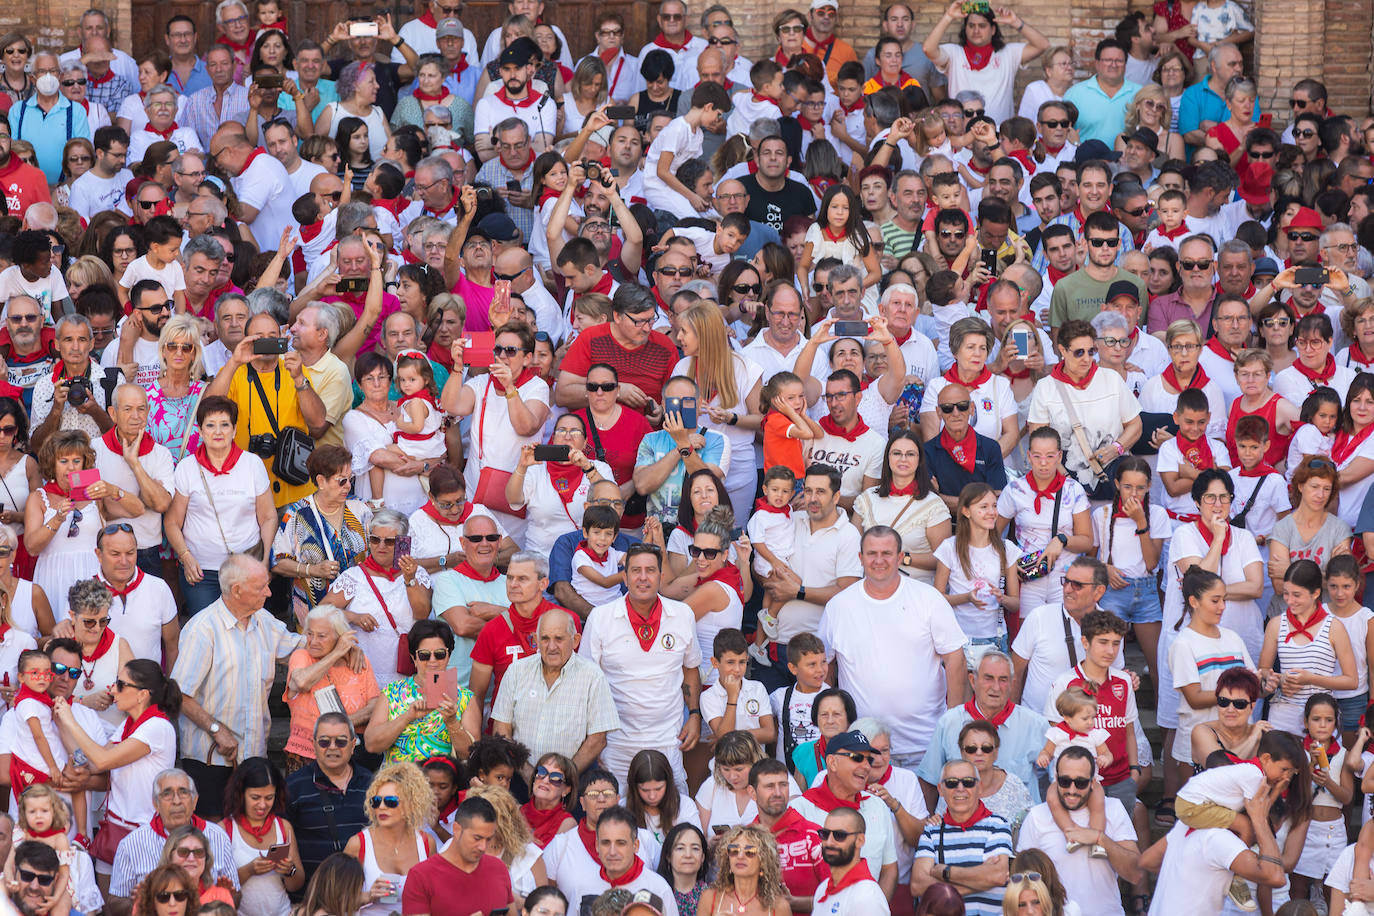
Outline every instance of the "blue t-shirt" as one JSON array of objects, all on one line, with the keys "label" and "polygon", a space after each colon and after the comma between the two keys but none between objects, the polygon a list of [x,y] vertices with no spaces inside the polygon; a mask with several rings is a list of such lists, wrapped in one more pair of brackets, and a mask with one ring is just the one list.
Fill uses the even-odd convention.
[{"label": "blue t-shirt", "polygon": [[[675,524],[685,475],[685,463],[680,459],[661,487],[647,495],[647,514],[658,517],[668,531]],[[647,435],[641,440],[634,465],[638,468],[653,464],[671,452],[677,452],[677,443],[666,430],[657,430]],[[723,458],[726,441],[722,433],[702,428],[697,431],[706,438],[706,446],[697,452],[703,463],[720,468]]]}]

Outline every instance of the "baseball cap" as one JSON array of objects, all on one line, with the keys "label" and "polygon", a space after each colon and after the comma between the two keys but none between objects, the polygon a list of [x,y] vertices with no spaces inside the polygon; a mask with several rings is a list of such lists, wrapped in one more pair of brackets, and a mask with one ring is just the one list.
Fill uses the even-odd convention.
[{"label": "baseball cap", "polygon": [[642,889],[635,892],[631,900],[621,911],[621,916],[664,916],[664,904],[662,898],[648,890]]},{"label": "baseball cap", "polygon": [[498,66],[514,65],[519,66],[526,66],[539,55],[538,46],[529,38],[521,36],[514,41],[502,51],[498,59]]},{"label": "baseball cap", "polygon": [[828,741],[826,747],[826,755],[848,751],[858,751],[866,753],[873,753],[874,749],[871,745],[868,738],[861,732],[857,730],[850,730],[839,734]]},{"label": "baseball cap", "polygon": [[444,37],[464,37],[464,27],[461,21],[455,17],[450,17],[439,21],[436,26],[435,35],[436,39]]},{"label": "baseball cap", "polygon": [[491,241],[504,242],[514,241],[519,238],[519,232],[514,222],[508,215],[501,213],[489,213],[479,221],[475,228],[477,232],[484,235]]},{"label": "baseball cap", "polygon": [[1101,160],[1114,162],[1120,159],[1121,153],[1113,150],[1102,141],[1094,138],[1083,142],[1076,150],[1073,164],[1078,165],[1090,160]]},{"label": "baseball cap", "polygon": [[1135,284],[1129,281],[1117,280],[1110,285],[1103,304],[1108,304],[1118,297],[1123,296],[1129,297],[1134,303],[1139,304],[1140,299],[1138,290]]},{"label": "baseball cap", "polygon": [[810,10],[814,11],[819,9],[826,8],[837,9],[837,3],[833,0],[811,0],[810,6]]},{"label": "baseball cap", "polygon": [[1258,276],[1267,276],[1272,277],[1277,275],[1281,271],[1276,260],[1272,258],[1264,257],[1255,261],[1252,271],[1252,278]]}]

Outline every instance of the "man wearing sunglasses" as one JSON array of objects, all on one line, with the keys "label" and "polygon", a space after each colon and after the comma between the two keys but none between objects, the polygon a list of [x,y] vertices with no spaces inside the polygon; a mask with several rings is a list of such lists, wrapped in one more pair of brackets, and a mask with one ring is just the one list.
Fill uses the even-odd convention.
[{"label": "man wearing sunglasses", "polygon": [[[9,339],[0,343],[0,355],[7,369],[6,378],[9,385],[19,389],[26,410],[31,409],[34,388],[40,379],[50,375],[57,356],[54,345],[55,331],[44,326],[43,310],[35,297],[22,293],[8,293],[4,313],[5,330]],[[18,272],[16,266],[9,269]]]},{"label": "man wearing sunglasses", "polygon": [[935,490],[951,510],[956,506],[959,492],[970,483],[982,482],[999,491],[1007,485],[1005,467],[1000,446],[997,441],[977,433],[973,428],[975,403],[971,392],[963,384],[951,383],[943,386],[938,392],[936,410],[940,424],[940,433],[925,442],[923,447]]},{"label": "man wearing sunglasses", "polygon": [[980,798],[978,771],[971,762],[954,758],[939,770],[939,796],[946,804],[946,811],[939,823],[925,828],[915,855],[910,886],[913,896],[918,896],[937,881],[953,884],[961,893],[968,913],[989,914],[998,912],[1008,878],[1008,865],[1012,854],[1011,831],[1006,821],[990,812]]},{"label": "man wearing sunglasses", "polygon": [[455,631],[455,646],[450,655],[449,667],[458,670],[458,684],[468,684],[471,673],[471,652],[485,623],[508,611],[506,578],[495,566],[502,536],[491,516],[472,514],[462,526],[465,560],[452,569],[443,571],[434,577],[432,604],[435,615],[446,621]]},{"label": "man wearing sunglasses", "polygon": [[[462,0],[429,0],[422,15],[404,22],[396,31],[399,43],[403,42],[421,56],[440,53],[439,42],[436,33],[439,22],[446,19],[456,19],[462,16],[465,4]],[[469,68],[477,69],[480,62],[480,46],[470,28],[464,27],[461,31],[463,54]],[[393,48],[390,61],[397,66],[405,64],[407,60],[400,51]]]},{"label": "man wearing sunglasses", "polygon": [[886,889],[873,876],[863,855],[867,839],[867,818],[851,808],[838,808],[825,817],[825,825],[816,831],[821,840],[821,858],[829,873],[818,886],[810,903],[811,912],[828,916],[858,916],[862,914],[885,914],[890,912],[890,899],[896,887]]},{"label": "man wearing sunglasses", "polygon": [[1319,118],[1325,118],[1331,114],[1327,106],[1328,100],[1328,91],[1325,85],[1317,79],[1306,78],[1297,82],[1290,93],[1288,102],[1293,118],[1280,139],[1285,143],[1294,143],[1294,125],[1299,115],[1310,113]]},{"label": "man wearing sunglasses", "polygon": [[[1118,878],[1133,885],[1144,876],[1139,861],[1137,834],[1130,817],[1120,801],[1110,797],[1105,800],[1106,828],[1100,832],[1088,829],[1088,794],[1096,774],[1096,762],[1091,752],[1082,747],[1069,746],[1058,758],[1049,792],[1057,795],[1062,807],[1077,826],[1066,833],[1056,825],[1048,801],[1031,808],[1021,826],[1018,841],[1019,848],[1042,849],[1054,864],[1072,902],[1089,912],[1110,916],[1123,916]],[[1068,853],[1066,842],[1076,842],[1085,846],[1100,845],[1107,851],[1107,858],[1095,858],[1083,852]]]},{"label": "man wearing sunglasses", "polygon": [[9,899],[17,911],[25,916],[45,916],[50,908],[48,898],[60,867],[57,853],[45,843],[33,840],[21,842],[13,847],[14,872],[17,889],[10,891]]},{"label": "man wearing sunglasses", "polygon": [[1141,300],[1146,302],[1148,295],[1143,283],[1137,276],[1116,266],[1116,259],[1121,250],[1121,237],[1125,230],[1119,224],[1115,216],[1108,212],[1098,211],[1089,215],[1084,226],[1084,236],[1078,248],[1086,257],[1085,267],[1056,282],[1051,296],[1050,325],[1056,330],[1069,319],[1088,320],[1100,310],[1113,283],[1123,281],[1133,283]]},{"label": "man wearing sunglasses", "polygon": [[317,717],[312,737],[315,753],[314,760],[288,776],[286,782],[287,805],[284,817],[293,825],[300,852],[301,862],[308,877],[326,857],[343,850],[349,838],[368,825],[364,801],[373,776],[371,771],[353,762],[357,740],[355,730],[347,715],[339,712],[326,712]]}]

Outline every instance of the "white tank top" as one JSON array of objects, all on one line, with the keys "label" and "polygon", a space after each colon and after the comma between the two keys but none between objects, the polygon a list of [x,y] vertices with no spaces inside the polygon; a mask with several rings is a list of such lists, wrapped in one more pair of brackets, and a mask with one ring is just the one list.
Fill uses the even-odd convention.
[{"label": "white tank top", "polygon": [[[242,895],[238,911],[241,916],[289,916],[291,907],[289,899],[284,888],[282,875],[274,871],[258,875],[254,875],[243,881],[241,887]],[[241,868],[264,854],[263,850],[256,849],[247,843],[241,829],[229,829],[235,868]],[[286,842],[279,818],[274,826],[273,845]]]},{"label": "white tank top", "polygon": [[[403,892],[406,876],[382,871],[375,858],[375,847],[369,827],[362,833],[364,879],[363,884],[364,890],[370,889],[380,876],[386,875],[395,886],[395,892],[398,897]],[[358,909],[358,916],[389,916],[394,912],[400,912],[400,903],[375,902]],[[419,861],[423,861],[427,856],[424,838],[420,832],[415,832],[414,836]]]}]

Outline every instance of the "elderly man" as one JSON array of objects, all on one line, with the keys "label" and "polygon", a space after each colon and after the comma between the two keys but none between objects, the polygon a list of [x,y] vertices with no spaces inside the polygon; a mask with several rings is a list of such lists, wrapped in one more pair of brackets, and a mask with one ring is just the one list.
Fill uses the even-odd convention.
[{"label": "elderly man", "polygon": [[[1178,246],[1180,271],[1184,282],[1177,291],[1159,296],[1149,303],[1148,331],[1161,339],[1171,322],[1182,319],[1194,320],[1204,329],[1209,328],[1218,291],[1215,284],[1215,245],[1208,236],[1199,234],[1186,237]],[[1209,377],[1217,378],[1208,370]]]},{"label": "elderly man", "polygon": [[[381,321],[401,310],[400,301],[394,294],[384,289],[383,267],[380,262],[375,262],[367,241],[351,230],[340,235],[335,252],[339,279],[367,279],[365,292],[342,292],[337,290],[337,283],[328,269],[312,272],[311,284],[301,293],[306,302],[316,298],[325,303],[343,303],[351,310],[358,323],[353,330],[366,329],[362,341],[355,347],[358,353],[369,352],[377,347],[381,336]],[[339,209],[341,223],[354,205],[350,204]],[[368,207],[367,217],[373,224],[362,228],[375,229],[375,218]],[[320,262],[325,269],[329,264],[328,258],[320,258]],[[379,289],[381,297],[379,307],[375,298]]]},{"label": "elderly man", "polygon": [[59,59],[61,65],[65,67],[82,61],[83,55],[97,44],[107,49],[113,48],[111,69],[131,87],[139,87],[138,65],[130,55],[114,47],[113,32],[108,15],[99,8],[89,8],[80,16],[79,27],[81,40],[77,47],[62,53]]},{"label": "elderly man", "polygon": [[[602,760],[613,773],[625,775],[636,752],[648,747],[663,751],[668,758],[680,790],[687,786],[682,754],[696,746],[703,721],[699,706],[701,653],[696,640],[695,614],[685,603],[658,595],[662,577],[662,549],[651,545],[634,545],[625,554],[626,597],[593,609],[586,622],[581,655],[604,670],[622,725],[608,736]],[[676,714],[685,698],[687,711],[685,723]]]},{"label": "elderly man", "polygon": [[800,294],[792,284],[770,284],[765,294],[763,304],[766,320],[765,329],[740,351],[763,369],[761,378],[765,383],[780,371],[792,371],[807,339],[802,332],[805,307]]},{"label": "elderly man", "polygon": [[546,752],[555,751],[570,757],[581,773],[594,764],[606,745],[607,735],[622,726],[607,678],[596,664],[576,653],[581,641],[574,615],[554,607],[539,615],[535,625],[538,656],[527,656],[509,664],[492,704],[492,728],[495,734],[510,737],[529,748],[533,761]]},{"label": "elderly man", "polygon": [[[534,210],[536,195],[533,186],[531,132],[527,124],[518,118],[510,117],[499,121],[490,130],[489,137],[488,143],[489,157],[484,160],[474,180],[480,184],[485,184],[507,204],[507,212],[525,239],[531,238],[534,231]],[[547,145],[540,139],[548,135],[539,134],[535,146],[540,152]],[[520,190],[509,190],[510,182],[518,182]],[[496,101],[495,96],[490,96],[481,101]]]},{"label": "elderly man", "polygon": [[54,347],[54,331],[44,326],[43,312],[37,299],[27,295],[14,295],[7,300],[4,311],[7,341],[0,343],[0,354],[6,367],[6,379],[8,384],[19,389],[26,409],[30,409],[36,384],[44,377],[50,377],[57,356]]},{"label": "elderly man", "polygon": [[[83,40],[79,63],[85,70],[88,77],[87,98],[109,112],[118,112],[124,100],[138,90],[139,83],[125,80],[112,66],[116,59],[111,43],[107,37],[96,35]],[[72,67],[71,63],[60,61],[63,67]]]},{"label": "elderly man", "polygon": [[307,306],[299,311],[290,331],[293,349],[300,355],[303,372],[325,407],[326,431],[317,439],[316,445],[343,445],[342,418],[352,407],[353,392],[349,367],[331,350],[340,337],[340,317],[336,307],[317,302]]},{"label": "elderly man", "polygon": [[67,142],[74,138],[89,138],[91,133],[85,109],[66,98],[60,91],[60,67],[57,56],[49,51],[38,51],[33,57],[34,94],[9,109],[8,120],[13,138],[28,141],[34,147],[37,166],[44,172],[48,185],[56,185],[61,179],[63,168],[63,151]]},{"label": "elderly man", "polygon": [[183,769],[167,769],[158,774],[152,785],[152,801],[157,813],[150,824],[136,827],[119,842],[115,855],[106,904],[116,913],[127,914],[137,885],[159,864],[170,830],[190,824],[204,833],[215,862],[214,872],[206,877],[213,881],[228,878],[237,889],[239,881],[227,833],[215,822],[206,820],[195,814],[198,798],[197,784]]},{"label": "elderly man", "polygon": [[973,916],[998,916],[1002,911],[1003,888],[1008,882],[1008,864],[1013,852],[1011,830],[1006,821],[988,811],[980,799],[978,771],[972,763],[955,758],[940,768],[940,798],[946,803],[946,810],[939,824],[925,827],[914,861],[910,889],[917,898],[935,882],[954,884],[964,898],[965,911]]},{"label": "elderly man", "polygon": [[365,804],[367,790],[372,780],[373,772],[352,761],[358,738],[348,715],[338,712],[325,712],[317,718],[313,732],[314,760],[287,776],[285,817],[293,825],[302,863],[308,875],[326,858],[342,850],[350,838],[368,825]]},{"label": "elderly man", "polygon": [[1025,782],[1034,800],[1039,801],[1038,781],[1031,766],[1043,744],[1048,722],[1040,713],[1021,704],[1013,703],[1014,671],[1012,660],[1001,651],[991,650],[982,656],[975,670],[969,673],[973,694],[973,699],[944,713],[937,722],[934,736],[918,769],[929,810],[935,810],[937,784],[941,777],[941,768],[949,761],[959,761],[958,734],[964,725],[973,720],[989,721],[996,727],[1000,738],[999,764],[1005,769],[1015,774]]},{"label": "elderly man", "polygon": [[886,525],[870,527],[861,537],[860,557],[865,577],[829,599],[817,628],[831,666],[831,681],[845,688],[864,712],[892,722],[892,750],[901,766],[918,765],[943,712],[964,702],[966,664],[963,653],[966,638],[943,596],[929,586],[900,572],[905,561],[900,534]]},{"label": "elderly man", "polygon": [[[511,557],[505,576],[506,595],[510,603],[508,608],[482,626],[471,654],[470,687],[478,704],[484,703],[489,686],[493,688],[493,697],[498,693],[505,673],[514,662],[533,655],[538,649],[536,634],[539,619],[547,612],[565,610],[543,597],[548,584],[548,560],[543,554],[520,552]],[[487,540],[469,549],[485,546]]]},{"label": "elderly man", "polygon": [[[222,810],[223,790],[237,760],[266,754],[267,701],[276,661],[286,659],[303,641],[262,607],[270,592],[268,571],[262,562],[244,554],[231,554],[218,570],[221,598],[193,617],[181,634],[179,655],[172,673],[185,695],[179,732],[183,766],[207,792],[196,808],[203,816],[218,817]],[[217,756],[222,763],[206,763]]]},{"label": "elderly man", "polygon": [[92,331],[89,319],[79,313],[61,316],[55,327],[55,346],[59,359],[52,374],[39,378],[34,386],[30,421],[32,428],[30,443],[35,453],[55,433],[61,430],[80,430],[93,440],[113,426],[106,408],[107,390],[103,383],[103,376],[90,356],[92,348]]},{"label": "elderly man", "polygon": [[236,216],[247,224],[261,250],[274,250],[286,232],[298,228],[290,210],[295,199],[294,188],[284,166],[277,160],[252,145],[238,124],[230,124],[216,132],[208,148],[211,160],[230,180],[238,199]]},{"label": "elderly man", "polygon": [[188,96],[178,116],[180,122],[195,129],[204,148],[209,149],[216,130],[220,125],[232,121],[238,122],[241,130],[249,115],[249,99],[247,87],[235,80],[235,52],[227,46],[216,44],[210,48],[205,57],[205,64],[210,80],[210,85]]},{"label": "elderly man", "polygon": [[4,195],[8,214],[24,214],[35,203],[50,203],[51,198],[45,175],[39,168],[27,164],[10,151],[12,129],[6,119],[0,118],[0,192]]},{"label": "elderly man", "polygon": [[[1198,81],[1183,91],[1178,108],[1178,130],[1189,147],[1203,146],[1209,128],[1231,117],[1225,98],[1225,89],[1230,80],[1243,75],[1243,54],[1235,43],[1216,43],[1208,53],[1209,73],[1207,79]],[[1257,120],[1260,114],[1259,103],[1256,99],[1252,116]]]},{"label": "elderly man", "polygon": [[233,351],[245,335],[250,312],[247,299],[239,292],[228,292],[217,296],[213,311],[216,340],[204,348],[204,359],[207,375],[214,376],[228,361]]},{"label": "elderly man", "polygon": [[940,387],[936,406],[939,416],[940,432],[927,440],[922,446],[931,477],[933,487],[952,512],[957,505],[959,495],[967,484],[977,482],[986,483],[998,492],[1007,486],[1007,477],[1001,448],[997,440],[979,434],[973,427],[974,398],[969,389],[962,384],[950,383]]},{"label": "elderly man", "polygon": [[[1144,875],[1140,867],[1137,835],[1127,812],[1116,798],[1106,798],[1106,829],[1099,831],[1088,829],[1088,794],[1096,773],[1096,761],[1092,753],[1083,747],[1070,746],[1059,756],[1049,792],[1055,795],[1076,826],[1066,832],[1057,827],[1048,801],[1031,808],[1021,826],[1017,844],[1020,849],[1039,848],[1054,862],[1071,901],[1085,913],[1103,916],[1123,916],[1118,878],[1133,884]],[[1078,842],[1086,846],[1100,845],[1107,851],[1106,859],[1064,851],[1067,842]]]},{"label": "elderly man", "polygon": [[[161,578],[146,573],[138,567],[139,551],[135,537],[128,524],[115,524],[98,533],[95,553],[101,567],[96,577],[109,588],[114,599],[109,611],[112,624],[129,644],[135,658],[161,660],[164,669],[170,670],[174,667],[178,652],[180,628],[175,601],[169,587]],[[57,623],[54,634],[60,636],[72,636],[71,621]]]},{"label": "elderly man", "polygon": [[456,227],[459,219],[459,192],[454,183],[454,170],[443,157],[435,155],[421,160],[416,166],[413,191],[414,201],[400,214],[399,221],[404,225],[421,216],[431,217]]},{"label": "elderly man", "polygon": [[[217,313],[217,299],[232,288],[232,284],[224,285],[219,284],[219,269],[225,257],[224,248],[212,236],[198,235],[191,238],[183,250],[183,256],[186,267],[185,272],[187,308],[192,315],[213,320]],[[206,200],[198,198],[188,209],[188,222],[195,217],[190,210],[206,211]],[[224,350],[221,363],[212,367],[207,364],[207,369],[212,375],[228,358],[228,351]],[[206,351],[207,363],[210,354]]]},{"label": "elderly man", "polygon": [[[172,499],[170,488],[175,463],[170,450],[155,441],[147,428],[149,405],[146,390],[136,384],[124,383],[115,388],[112,406],[113,428],[92,440],[96,469],[100,471],[102,479],[138,497],[144,506],[143,513],[129,520],[137,543],[138,568],[152,576],[162,576],[160,553],[162,541],[161,517],[170,507]],[[136,653],[136,658],[158,658],[156,654]],[[127,639],[133,638],[121,627],[121,634]],[[126,579],[118,584],[119,589],[129,585]],[[150,645],[155,651],[158,644],[154,641]]]},{"label": "elderly man", "polygon": [[[910,169],[905,169],[895,174],[889,194],[889,201],[893,208],[893,217],[880,226],[883,245],[882,261],[885,271],[895,268],[899,260],[917,248],[921,241],[921,224],[925,212],[927,196],[926,188],[919,173]],[[888,9],[902,9],[901,3]]]},{"label": "elderly man", "polygon": [[[1327,226],[1320,236],[1320,263],[1333,274],[1333,282],[1321,288],[1321,303],[1329,311],[1338,311],[1370,295],[1370,284],[1358,274],[1359,268],[1358,264],[1360,248],[1354,231],[1349,224],[1338,222]],[[1338,288],[1337,272],[1343,273],[1347,281],[1345,289]]]},{"label": "elderly man", "polygon": [[459,684],[469,683],[472,673],[471,653],[485,624],[506,612],[509,606],[505,577],[495,567],[501,536],[495,520],[489,516],[473,514],[463,525],[463,537],[467,543],[464,562],[441,572],[434,579],[433,608],[451,626],[456,638],[455,647],[450,654],[449,667],[457,670]]}]

